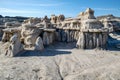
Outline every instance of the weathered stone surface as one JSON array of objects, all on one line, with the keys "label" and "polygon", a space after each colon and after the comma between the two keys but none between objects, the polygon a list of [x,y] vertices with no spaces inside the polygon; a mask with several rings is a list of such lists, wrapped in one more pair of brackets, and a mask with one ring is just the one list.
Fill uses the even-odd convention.
[{"label": "weathered stone surface", "polygon": [[54,23],[52,24],[57,23],[58,23],[62,21],[64,21],[65,17],[65,16],[61,14],[62,15],[57,16],[53,15],[51,15],[51,23]]},{"label": "weathered stone surface", "polygon": [[[51,50],[53,48],[49,47],[49,49],[42,53],[43,56],[35,57],[24,57],[6,58],[1,58],[0,63],[0,79],[3,80],[9,79],[14,80],[35,80],[39,79],[44,80],[84,80],[88,79],[95,80],[101,80],[120,79],[120,62],[119,64],[120,58],[119,51],[108,51],[90,50],[82,50],[74,49],[68,48],[70,49],[64,49],[68,46],[65,46],[64,43],[62,47],[61,45],[62,51],[69,51],[72,53],[70,54],[62,54],[64,53],[60,51],[56,52],[54,51],[56,50]],[[58,52],[58,55],[48,57],[48,52],[52,55],[55,53],[57,54]],[[28,54],[31,53],[35,54],[36,53],[42,54],[40,53],[42,52],[37,52],[33,51],[35,52],[28,52]],[[59,47],[54,46],[55,49],[57,48],[58,50],[60,47],[60,46],[57,46]],[[60,54],[62,55],[59,55]]]},{"label": "weathered stone surface", "polygon": [[[4,52],[2,53],[4,54],[3,55],[7,56],[12,57],[16,55],[21,51],[23,50],[23,46],[20,41],[19,34],[15,33],[17,34],[14,34],[10,39],[10,43],[9,41],[8,47],[7,45],[5,49],[5,47],[1,48],[4,49],[0,51]],[[3,46],[5,44],[4,42]],[[5,50],[3,51],[5,52],[2,51]]]},{"label": "weathered stone surface", "polygon": [[3,56],[5,55],[8,48],[10,44],[10,42],[5,42],[7,43],[1,42],[0,43],[0,55],[4,55]]},{"label": "weathered stone surface", "polygon": [[[9,30],[4,29],[2,30],[4,33],[2,38],[2,42],[9,42],[11,37],[17,32],[20,32],[19,39],[20,37],[20,43],[23,43],[25,49],[30,48],[42,47],[38,44],[41,44],[43,39],[43,46],[46,45],[51,45],[56,39],[56,41],[69,42],[76,42],[77,40],[77,44],[76,44],[79,48],[86,49],[100,48],[104,48],[106,46],[108,37],[108,33],[110,32],[107,26],[112,26],[113,29],[113,24],[112,24],[110,19],[105,20],[104,18],[103,22],[95,18],[94,14],[94,10],[87,8],[88,9],[84,12],[80,13],[78,17],[74,18],[67,18],[65,19],[64,15],[60,15],[58,16],[52,15],[50,19],[46,16],[43,18],[30,18],[24,21],[20,27],[18,31],[16,28],[6,28]],[[5,24],[5,26],[16,26],[18,27],[19,25],[8,22],[8,23]]]},{"label": "weathered stone surface", "polygon": [[35,26],[31,24],[24,24],[22,27],[21,35],[22,37],[21,38],[24,42],[25,45],[29,47],[30,47],[34,46],[37,38],[40,34],[42,30],[41,30]]},{"label": "weathered stone surface", "polygon": [[62,40],[62,36],[61,33],[62,35],[62,30],[58,30],[58,36],[59,34],[58,41],[61,41]]},{"label": "weathered stone surface", "polygon": [[7,28],[2,30],[3,32],[2,40],[3,42],[7,42],[11,40],[9,39],[14,35],[12,34],[18,33],[20,38],[20,29],[21,31],[20,27],[16,28]]},{"label": "weathered stone surface", "polygon": [[[14,56],[20,52],[24,47],[22,46],[22,42],[23,40],[23,45],[28,48],[32,46],[36,49],[34,50],[40,50],[40,51],[25,50],[26,52],[21,55],[16,57],[17,58],[4,58],[0,57],[0,79],[3,80],[88,80],[86,79],[93,80],[105,80],[116,79],[116,80],[120,79],[120,62],[119,64],[120,58],[119,51],[111,51],[89,50],[82,50],[76,49],[74,44],[70,45],[66,45],[66,43],[64,43],[62,47],[61,44],[57,43],[56,42],[57,46],[53,45],[44,49],[44,45],[49,45],[53,43],[55,39],[58,41],[69,42],[74,43],[72,42],[77,41],[77,47],[83,49],[104,48],[105,48],[108,40],[108,35],[109,31],[107,26],[111,26],[113,26],[112,23],[109,25],[108,22],[104,25],[102,24],[105,23],[94,18],[94,12],[92,9],[88,8],[85,12],[83,12],[76,18],[72,18],[64,19],[64,15],[56,16],[52,16],[51,20],[46,16],[43,18],[31,18],[25,21],[24,22],[22,26],[20,31],[21,35],[16,33],[17,30],[13,29],[10,29],[6,31],[4,30],[3,40],[2,44],[0,41],[0,54],[2,54],[8,56]],[[113,39],[120,40],[118,39],[120,38],[116,37]],[[119,48],[119,44],[114,46]],[[44,50],[45,51],[41,52],[41,50]],[[27,57],[27,56],[31,56],[32,57]]]},{"label": "weathered stone surface", "polygon": [[[85,12],[81,14],[82,16],[82,18],[80,19],[82,19],[80,32],[81,32],[79,36],[79,38],[77,44],[78,47],[83,49],[84,48],[88,49],[97,48],[105,48],[102,46],[105,46],[107,39],[107,35],[108,37],[107,32],[108,34],[108,29],[105,29],[102,23],[96,19],[95,19],[94,15],[94,11],[89,8],[85,11]],[[104,39],[105,39],[103,43],[103,36],[102,38],[103,33],[106,35]]]},{"label": "weathered stone surface", "polygon": [[67,40],[67,42],[70,42],[70,31],[68,30],[66,30]]},{"label": "weathered stone surface", "polygon": [[40,22],[41,22],[41,18],[34,18],[32,17],[30,18],[26,20],[25,19],[23,23],[25,24],[28,23],[30,24],[34,24],[34,25]]},{"label": "weathered stone surface", "polygon": [[[53,43],[55,39],[55,32],[49,32],[45,31],[43,34],[43,41],[44,45],[49,45]],[[58,36],[57,32],[56,34],[56,38]]]},{"label": "weathered stone surface", "polygon": [[35,46],[35,50],[40,50],[40,51],[44,49],[43,42],[42,38],[40,37],[39,36],[36,40]]},{"label": "weathered stone surface", "polygon": [[66,32],[62,30],[61,35],[62,37],[62,41],[65,42],[66,42],[67,38],[67,36]]},{"label": "weathered stone surface", "polygon": [[17,34],[15,34],[11,37],[10,41],[11,43],[8,49],[8,50],[5,55],[12,57],[16,55],[21,51],[23,50],[23,45],[21,43],[19,38]]},{"label": "weathered stone surface", "polygon": [[43,41],[44,45],[49,45],[50,44],[49,35],[47,32],[44,32],[43,37]]},{"label": "weathered stone surface", "polygon": [[55,38],[55,34],[52,32],[53,33],[49,33],[49,37],[50,43],[51,45],[53,43],[55,39],[53,38]]},{"label": "weathered stone surface", "polygon": [[9,41],[9,36],[8,38],[7,33],[3,33],[2,40],[4,42]]},{"label": "weathered stone surface", "polygon": [[22,26],[20,25],[22,24],[16,21],[14,22],[7,22],[5,23],[5,27],[10,28]]},{"label": "weathered stone surface", "polygon": [[96,47],[97,43],[97,34],[95,33],[93,33],[93,47]]},{"label": "weathered stone surface", "polygon": [[79,36],[80,36],[76,44],[77,47],[83,49],[85,48],[85,40],[84,42],[85,38],[85,37],[83,33],[80,33]]}]

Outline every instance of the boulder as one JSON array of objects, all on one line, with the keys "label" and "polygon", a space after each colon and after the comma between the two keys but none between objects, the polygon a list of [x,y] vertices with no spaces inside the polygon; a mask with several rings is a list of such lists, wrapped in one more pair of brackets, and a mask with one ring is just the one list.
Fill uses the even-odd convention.
[{"label": "boulder", "polygon": [[16,55],[21,51],[23,50],[23,45],[22,45],[18,36],[18,34],[14,34],[10,39],[10,43],[8,47],[5,51],[6,52],[5,55],[6,56],[12,57]]},{"label": "boulder", "polygon": [[41,37],[38,37],[36,40],[35,46],[35,50],[40,50],[40,51],[44,49],[43,42]]}]

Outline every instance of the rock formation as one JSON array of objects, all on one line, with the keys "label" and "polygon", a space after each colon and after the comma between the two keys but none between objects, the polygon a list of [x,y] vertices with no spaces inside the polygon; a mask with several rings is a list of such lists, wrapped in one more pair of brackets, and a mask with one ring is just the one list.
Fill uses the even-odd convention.
[{"label": "rock formation", "polygon": [[12,22],[7,22],[5,23],[5,27],[10,28],[14,27],[18,27],[21,26],[21,23],[20,23],[16,21]]},{"label": "rock formation", "polygon": [[35,50],[40,50],[40,51],[44,49],[43,41],[41,37],[38,37],[36,40],[35,46]]},{"label": "rock formation", "polygon": [[[43,18],[31,18],[26,20],[18,26],[16,23],[10,22],[5,23],[5,27],[1,26],[0,27],[0,37],[2,37],[2,40],[0,42],[0,80],[120,80],[120,51],[119,53],[120,46],[120,30],[119,25],[120,21],[118,20],[109,18],[99,19],[94,16],[94,12],[92,9],[88,8],[85,12],[81,12],[76,18],[65,18],[64,15],[58,15],[60,16],[52,15],[50,19],[46,16]],[[100,49],[106,49],[106,47],[108,47],[109,51],[107,50],[97,50]],[[114,48],[109,49],[112,45]],[[6,57],[1,57],[3,56],[8,56]],[[13,58],[8,58],[10,57],[15,57]],[[110,46],[109,43],[112,43]],[[83,50],[83,49],[87,49],[88,50]]]},{"label": "rock formation", "polygon": [[[23,46],[20,41],[20,28],[8,28],[3,30],[4,32],[2,39],[3,45],[6,43],[8,43],[7,47],[6,48],[2,48],[3,50],[1,51],[5,54],[3,55],[8,56],[12,57],[16,55],[18,55],[16,54],[23,50]],[[3,51],[4,51],[5,52],[3,52]]]},{"label": "rock formation", "polygon": [[55,31],[55,29],[44,29],[43,36],[43,41],[44,45],[49,45],[54,42],[54,41],[55,35],[54,37],[55,33],[54,35]]},{"label": "rock formation", "polygon": [[[107,44],[108,36],[109,32],[113,32],[114,31],[114,27],[116,24],[115,22],[113,23],[110,18],[105,19],[101,20],[102,19],[97,19],[94,15],[94,10],[90,9],[92,8],[87,8],[85,12],[81,12],[76,18],[65,18],[65,16],[63,15],[55,16],[57,15],[51,15],[51,19],[46,16],[43,18],[30,18],[26,20],[21,24],[22,23],[9,22],[5,23],[6,29],[0,30],[3,32],[2,41],[4,43],[10,42],[10,38],[11,39],[15,38],[16,32],[19,28],[19,38],[16,39],[18,44],[9,43],[13,46],[11,47],[15,47],[17,45],[21,46],[19,45],[23,44],[23,48],[26,49],[31,49],[33,48],[35,50],[43,50],[44,48],[44,46],[46,46],[50,45],[56,41],[57,42],[64,42],[68,43],[72,42],[76,42],[76,46],[79,48],[84,49],[89,49],[100,48],[105,49]],[[17,54],[19,51],[19,50],[14,53],[14,48],[12,52],[13,54]],[[9,52],[12,50],[8,50]],[[18,29],[16,28],[19,27]],[[6,30],[7,29],[9,30]]]},{"label": "rock formation", "polygon": [[116,17],[112,15],[103,15],[105,16],[101,16],[97,17],[97,20],[101,21],[104,25],[105,27],[110,28],[108,29],[112,32],[113,31],[120,31],[120,17]]},{"label": "rock formation", "polygon": [[65,16],[62,14],[58,16],[52,15],[51,16],[51,23],[53,24],[64,21],[65,20]]},{"label": "rock formation", "polygon": [[94,11],[92,9],[88,8],[84,13],[84,15],[82,17],[81,27],[78,41],[77,42],[77,47],[84,49],[100,48],[105,48],[105,47],[107,43],[108,28],[106,29],[101,22],[96,19],[95,18],[93,14],[94,14]]},{"label": "rock formation", "polygon": [[14,34],[10,39],[10,44],[7,50],[6,51],[5,55],[8,56],[12,57],[16,55],[21,51],[23,50],[23,45],[21,43],[19,37],[18,39],[18,34]]},{"label": "rock formation", "polygon": [[21,39],[23,43],[24,43],[26,47],[33,47],[35,44],[36,40],[40,34],[41,32],[41,30],[40,30],[35,26],[31,24],[27,23],[29,24],[23,24],[22,26],[21,35]]}]

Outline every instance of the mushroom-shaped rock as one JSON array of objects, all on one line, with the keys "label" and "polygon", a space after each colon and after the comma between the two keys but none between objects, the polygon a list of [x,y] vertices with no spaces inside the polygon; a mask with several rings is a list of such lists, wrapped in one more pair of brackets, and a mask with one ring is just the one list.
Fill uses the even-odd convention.
[{"label": "mushroom-shaped rock", "polygon": [[[94,11],[92,9],[88,8],[84,13],[83,20],[82,18],[80,32],[78,41],[77,42],[77,47],[80,48],[85,49],[83,48],[87,49],[86,48],[88,49],[97,48],[106,48],[103,46],[106,46],[107,42],[108,32],[109,31],[105,29],[103,24],[94,17]],[[105,35],[107,36],[104,36]]]}]

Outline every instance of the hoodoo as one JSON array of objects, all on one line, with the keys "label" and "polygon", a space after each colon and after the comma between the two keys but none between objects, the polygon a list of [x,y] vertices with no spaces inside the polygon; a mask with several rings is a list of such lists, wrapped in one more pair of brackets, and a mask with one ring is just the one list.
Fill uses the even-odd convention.
[{"label": "hoodoo", "polygon": [[[103,20],[101,21],[95,18],[94,14],[94,10],[90,9],[92,8],[86,8],[88,9],[84,12],[82,12],[75,18],[64,18],[66,17],[62,14],[58,16],[52,14],[50,19],[46,16],[43,18],[31,18],[26,20],[21,24],[17,25],[19,24],[7,23],[5,25],[6,27],[7,28],[2,30],[4,34],[3,33],[2,39],[3,45],[6,45],[7,42],[8,47],[3,47],[1,51],[5,51],[1,53],[3,53],[8,56],[14,56],[20,52],[20,51],[25,49],[40,50],[40,51],[44,49],[45,48],[44,46],[52,45],[55,41],[58,42],[64,42],[68,43],[72,42],[76,42],[76,46],[80,49],[93,49],[95,48],[102,49],[100,48],[105,49],[106,47],[108,37],[108,33],[112,31],[110,30],[114,28],[113,27],[112,25],[109,27],[110,21],[106,20]],[[11,27],[8,27],[9,26]],[[17,46],[19,47],[16,47]]]}]

